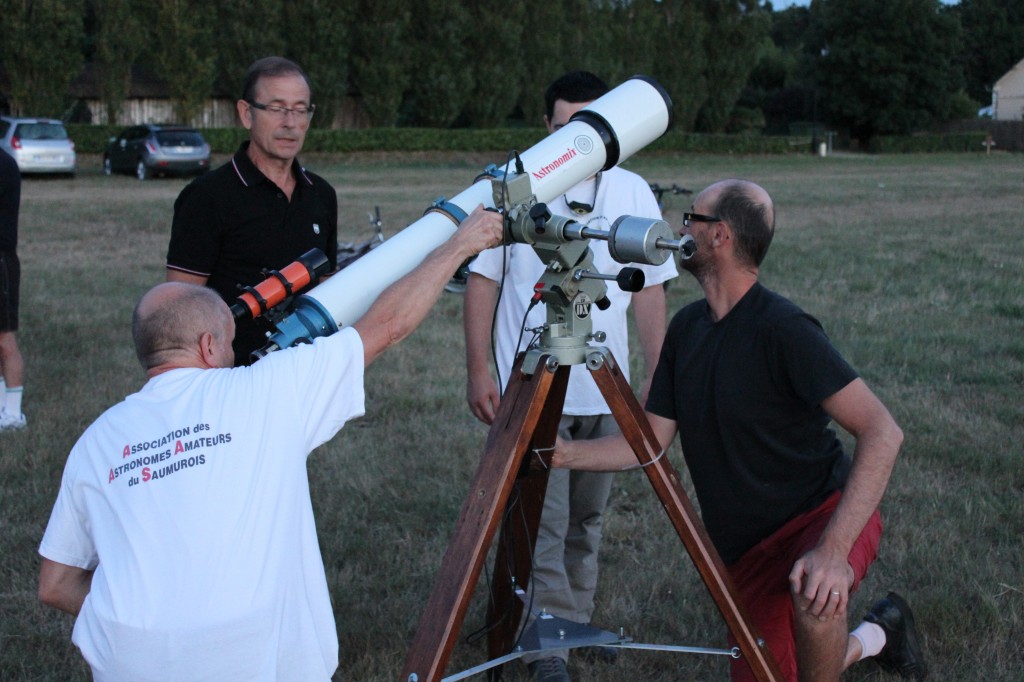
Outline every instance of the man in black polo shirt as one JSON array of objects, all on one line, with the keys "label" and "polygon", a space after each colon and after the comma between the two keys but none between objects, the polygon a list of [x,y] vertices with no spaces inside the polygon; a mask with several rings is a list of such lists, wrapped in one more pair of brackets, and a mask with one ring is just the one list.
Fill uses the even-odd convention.
[{"label": "man in black polo shirt", "polygon": [[[281,269],[312,248],[322,249],[331,264],[337,260],[337,195],[325,180],[305,170],[297,161],[314,110],[309,79],[299,65],[280,57],[267,57],[254,62],[248,69],[241,99],[237,103],[238,115],[251,136],[226,164],[189,184],[176,200],[167,263],[167,280],[190,282],[212,287],[230,305],[239,295],[239,286],[253,286],[263,280],[265,269]],[[271,325],[262,319],[238,322],[234,344],[235,366],[249,364],[250,353],[263,345]]]}]

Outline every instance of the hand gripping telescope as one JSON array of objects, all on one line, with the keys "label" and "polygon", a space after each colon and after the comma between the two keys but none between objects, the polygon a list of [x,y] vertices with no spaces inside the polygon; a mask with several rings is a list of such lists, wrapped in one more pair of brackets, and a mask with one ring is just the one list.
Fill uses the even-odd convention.
[{"label": "hand gripping telescope", "polygon": [[[528,227],[530,209],[558,197],[583,180],[600,171],[610,169],[661,136],[671,125],[671,99],[659,84],[645,76],[632,77],[575,114],[567,124],[516,158],[515,168],[506,172],[492,165],[471,186],[450,200],[442,196],[427,209],[424,216],[336,275],[294,300],[292,312],[279,320],[265,347],[254,352],[254,357],[330,334],[357,321],[385,288],[415,268],[432,250],[452,236],[458,224],[479,204],[503,211],[512,224],[508,240],[547,243],[537,235],[551,233],[547,219],[537,228]],[[669,247],[685,256],[683,243],[671,241],[672,232],[657,225],[662,221],[638,226],[635,219],[622,219],[614,233],[630,234],[612,249],[627,258]],[[570,250],[560,243],[551,247],[556,253],[566,249],[562,269],[581,273],[576,285],[562,284],[554,298],[575,301],[580,292],[579,282],[593,281],[594,273],[584,274],[588,250],[584,242]],[[553,231],[568,242],[593,238],[611,238],[613,234],[574,228]],[[603,281],[595,294],[586,291],[593,301],[604,297]],[[585,302],[580,300],[581,310],[590,311]],[[517,220],[525,226],[516,229]]]}]

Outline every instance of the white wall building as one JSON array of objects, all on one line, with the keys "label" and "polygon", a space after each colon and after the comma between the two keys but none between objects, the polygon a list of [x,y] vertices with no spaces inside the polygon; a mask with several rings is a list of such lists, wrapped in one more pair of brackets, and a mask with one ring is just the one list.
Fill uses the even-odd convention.
[{"label": "white wall building", "polygon": [[1024,121],[1024,60],[1021,60],[994,84],[992,94],[993,119],[1008,121]]}]

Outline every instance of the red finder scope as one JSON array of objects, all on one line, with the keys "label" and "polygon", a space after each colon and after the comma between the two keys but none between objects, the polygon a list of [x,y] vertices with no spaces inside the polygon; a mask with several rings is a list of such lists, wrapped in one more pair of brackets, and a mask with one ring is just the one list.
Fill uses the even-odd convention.
[{"label": "red finder scope", "polygon": [[302,290],[331,270],[327,257],[321,249],[312,249],[280,270],[271,270],[266,273],[266,279],[255,286],[242,287],[243,292],[230,308],[235,319],[259,317],[288,297]]}]

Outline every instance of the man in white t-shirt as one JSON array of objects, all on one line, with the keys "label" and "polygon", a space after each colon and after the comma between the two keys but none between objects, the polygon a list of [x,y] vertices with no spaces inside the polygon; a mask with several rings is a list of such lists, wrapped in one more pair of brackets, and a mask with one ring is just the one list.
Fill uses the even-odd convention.
[{"label": "man in white t-shirt", "polygon": [[41,544],[40,600],[77,616],[72,637],[98,680],[226,681],[329,680],[339,664],[337,635],[316,534],[306,472],[306,456],[364,410],[363,369],[382,352],[408,335],[423,320],[459,263],[502,239],[501,216],[478,207],[446,243],[434,250],[417,268],[383,292],[366,314],[352,326],[308,344],[276,352],[249,367],[232,368],[234,323],[226,304],[210,289],[189,283],[165,283],[151,289],[137,305],[131,326],[137,354],[149,380],[141,390],[105,412],[86,430],[69,455],[56,503]]},{"label": "man in white t-shirt", "polygon": [[[530,246],[514,243],[505,250],[496,248],[483,252],[471,263],[465,296],[464,320],[467,352],[467,399],[474,416],[491,425],[501,397],[489,363],[492,320],[496,318],[495,349],[498,377],[502,386],[508,381],[513,361],[533,335],[520,330],[543,327],[547,316],[543,303],[526,312],[545,267]],[[589,623],[593,612],[602,517],[612,484],[612,474],[551,470],[534,555],[530,610],[546,612],[576,622]],[[631,294],[610,283],[606,294],[611,304],[605,311],[593,306],[593,330],[607,333],[605,342],[628,378],[629,355],[626,312],[632,301],[647,372],[642,399],[658,359],[666,327],[666,307],[663,283],[678,275],[671,259],[661,266],[640,265],[646,278],[644,290]],[[569,217],[587,226],[607,230],[621,214],[660,219],[660,210],[648,184],[639,176],[616,166],[580,183],[547,205],[552,214]],[[572,368],[558,433],[565,439],[591,439],[619,432],[610,410],[587,369],[581,365]],[[568,73],[552,83],[545,94],[545,123],[550,134],[568,123],[572,115],[609,90],[603,81],[587,71]],[[568,650],[523,656],[535,680],[557,682],[569,679],[566,667]],[[589,245],[594,253],[594,266],[601,274],[614,275],[624,266],[611,259],[606,242],[594,239]],[[615,654],[614,649],[604,649],[606,657]]]}]

